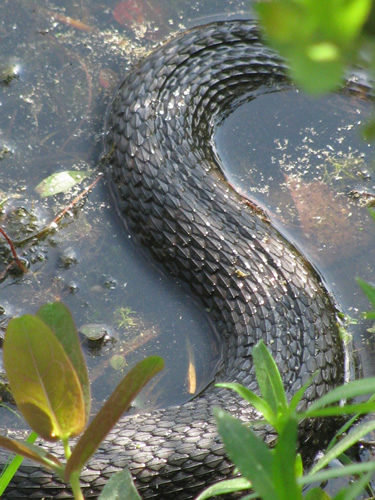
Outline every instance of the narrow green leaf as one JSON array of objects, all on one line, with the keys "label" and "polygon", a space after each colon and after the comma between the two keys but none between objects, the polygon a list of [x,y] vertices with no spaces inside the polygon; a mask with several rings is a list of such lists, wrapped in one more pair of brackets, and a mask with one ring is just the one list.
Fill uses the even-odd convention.
[{"label": "narrow green leaf", "polygon": [[300,453],[297,453],[295,467],[296,473],[296,477],[298,478],[303,476],[303,473],[304,471],[302,457]]},{"label": "narrow green leaf", "polygon": [[32,444],[32,443],[25,441],[18,441],[8,438],[4,436],[0,436],[0,446],[18,455],[21,455],[34,461],[59,474],[63,468],[63,464],[53,455],[47,452],[42,448]]},{"label": "narrow green leaf", "polygon": [[159,356],[150,356],[136,365],[122,380],[101,409],[92,421],[78,441],[68,461],[65,471],[65,479],[68,483],[71,474],[76,471],[80,471],[95,452],[105,437],[115,425],[121,416],[129,407],[131,403],[137,395],[150,379],[156,375],[164,366],[164,362]]},{"label": "narrow green leaf", "polygon": [[333,500],[356,500],[360,494],[370,481],[372,476],[372,472],[367,472],[369,473],[365,474],[352,484],[340,490]]},{"label": "narrow green leaf", "polygon": [[245,400],[248,402],[262,414],[264,418],[270,425],[275,426],[276,422],[277,415],[274,414],[271,408],[266,401],[258,396],[250,390],[242,385],[238,383],[219,383],[215,386],[225,388],[233,390],[241,396]]},{"label": "narrow green leaf", "polygon": [[[343,425],[339,428],[331,440],[327,447],[326,452],[328,452],[335,445],[338,440],[342,435],[347,433],[354,425],[354,424],[358,419],[361,416],[358,414],[354,414],[351,418],[345,421]],[[369,403],[375,400],[375,394],[373,394],[368,400],[367,402]]]},{"label": "narrow green leaf", "polygon": [[81,433],[86,424],[84,401],[80,382],[72,365],[63,348],[53,332],[40,318],[28,314],[10,321],[5,335],[3,351],[4,364],[13,396],[19,409],[32,429],[45,439],[51,441],[59,439],[66,439]]},{"label": "narrow green leaf", "polygon": [[292,413],[296,411],[298,405],[302,399],[307,389],[311,384],[314,378],[317,374],[318,373],[314,373],[310,378],[294,395],[291,400],[289,404],[289,409],[290,413]]},{"label": "narrow green leaf", "polygon": [[240,477],[231,479],[220,481],[214,484],[203,491],[195,500],[206,500],[214,496],[232,493],[248,490],[250,489],[252,485],[247,479]]},{"label": "narrow green leaf", "polygon": [[274,414],[278,414],[279,410],[285,412],[288,407],[286,396],[279,370],[272,356],[266,347],[263,341],[260,341],[253,349],[252,353],[256,376],[262,397],[268,403]]},{"label": "narrow green leaf", "polygon": [[331,416],[349,415],[358,414],[358,415],[370,413],[375,411],[375,402],[367,402],[358,404],[339,406],[332,406],[319,409],[311,411],[308,409],[306,413],[302,413],[298,415],[299,419],[301,420],[305,418],[313,418]]},{"label": "narrow green leaf", "polygon": [[300,485],[312,484],[316,482],[319,483],[331,479],[335,478],[348,476],[361,474],[367,472],[375,472],[375,461],[369,461],[371,462],[358,463],[347,466],[331,468],[312,474],[305,475],[297,480]]},{"label": "narrow green leaf", "polygon": [[367,378],[350,382],[344,385],[338,387],[332,390],[311,404],[305,413],[308,416],[312,412],[329,404],[337,402],[343,400],[349,400],[360,395],[371,394],[375,392],[375,377],[370,377],[372,378]]},{"label": "narrow green leaf", "polygon": [[281,500],[303,500],[302,491],[301,487],[296,483],[296,460],[297,438],[297,431],[298,427],[296,418],[292,416],[288,418],[286,423],[283,427],[283,429],[279,436],[277,444],[274,450],[272,471],[272,475],[275,489],[278,493]]},{"label": "narrow green leaf", "polygon": [[80,381],[85,405],[86,424],[90,414],[91,400],[90,386],[87,368],[82,352],[77,330],[71,314],[68,308],[61,302],[44,304],[37,312],[37,316],[47,324],[55,334],[64,349],[72,364],[77,374]]},{"label": "narrow green leaf", "polygon": [[[0,497],[4,492],[6,488],[14,476],[23,461],[23,456],[19,455],[15,455],[10,462],[5,465],[3,470],[0,476]],[[27,443],[32,444],[34,443],[38,436],[36,432],[31,432],[26,441]]]},{"label": "narrow green leaf", "polygon": [[314,474],[323,468],[330,463],[333,459],[338,457],[342,454],[354,444],[356,443],[364,436],[375,429],[375,420],[371,420],[371,421],[360,424],[354,427],[351,431],[326,453],[311,469],[310,474]]},{"label": "narrow green leaf", "polygon": [[138,493],[133,481],[130,471],[126,468],[121,471],[111,476],[109,480],[106,484],[99,497],[99,500],[142,500]]},{"label": "narrow green leaf", "polygon": [[316,487],[317,488],[313,488],[307,492],[305,496],[305,500],[331,500],[331,498],[325,491],[320,488]]},{"label": "narrow green leaf", "polygon": [[39,183],[35,188],[42,198],[50,196],[67,191],[77,184],[81,182],[93,173],[89,171],[62,171],[51,175]]},{"label": "narrow green leaf", "polygon": [[273,460],[272,453],[263,441],[257,437],[253,431],[245,426],[238,420],[219,408],[215,408],[214,411],[220,435],[224,443],[227,453],[230,458],[238,468],[243,476],[251,482],[256,493],[265,500],[277,500],[279,497],[274,487],[272,477],[272,466]]}]

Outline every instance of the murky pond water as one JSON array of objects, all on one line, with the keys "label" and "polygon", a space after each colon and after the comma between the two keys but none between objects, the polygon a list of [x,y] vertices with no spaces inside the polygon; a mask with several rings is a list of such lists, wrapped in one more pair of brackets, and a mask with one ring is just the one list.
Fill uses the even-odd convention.
[{"label": "murky pond water", "polygon": [[[106,1],[65,2],[64,7],[51,1],[12,1],[0,3],[0,42],[2,49],[0,64],[0,117],[1,225],[15,241],[21,241],[50,223],[101,171],[100,159],[105,112],[115,88],[132,65],[162,40],[186,28],[216,20],[250,17],[248,2],[236,1],[183,2],[177,1],[129,2]],[[61,300],[70,308],[78,326],[84,331],[103,331],[102,340],[89,340],[82,334],[83,347],[90,369],[96,409],[130,366],[149,354],[159,354],[166,359],[166,371],[136,403],[140,406],[180,403],[199,392],[211,381],[220,360],[221,348],[206,314],[183,284],[164,275],[148,255],[140,252],[117,218],[105,181],[101,178],[87,197],[79,200],[69,209],[56,229],[40,240],[18,245],[18,252],[30,268],[24,276],[7,267],[12,258],[5,242],[1,247],[0,311],[2,329],[13,315],[35,312],[46,301]],[[366,374],[371,374],[373,345],[359,314],[369,306],[355,285],[355,275],[374,281],[374,229],[363,203],[363,192],[374,194],[375,179],[372,148],[360,139],[360,126],[369,114],[369,102],[358,94],[341,94],[320,100],[313,100],[294,90],[261,96],[252,102],[243,101],[216,131],[215,142],[218,156],[231,171],[231,181],[245,195],[265,209],[283,233],[288,235],[319,270],[343,311],[359,323],[350,327],[363,358]],[[53,172],[72,171],[93,171],[86,184],[77,186],[64,194],[42,199],[34,188]],[[0,409],[0,420],[7,425],[9,412]],[[195,371],[196,385],[189,370],[192,365]]]}]

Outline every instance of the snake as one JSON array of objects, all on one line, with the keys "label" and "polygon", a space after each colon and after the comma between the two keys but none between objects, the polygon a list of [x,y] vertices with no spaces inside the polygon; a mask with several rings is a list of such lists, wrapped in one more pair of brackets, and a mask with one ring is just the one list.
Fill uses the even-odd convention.
[{"label": "snake", "polygon": [[[110,105],[105,124],[105,147],[108,158],[107,173],[115,208],[134,240],[155,258],[164,270],[185,283],[208,312],[222,346],[221,363],[215,378],[201,394],[186,403],[129,416],[123,416],[82,473],[82,482],[85,498],[96,498],[109,477],[116,471],[128,466],[143,499],[191,499],[211,483],[234,476],[234,467],[226,453],[215,423],[213,408],[220,407],[246,423],[260,418],[259,413],[232,391],[214,386],[216,382],[238,382],[257,392],[257,386],[252,359],[252,348],[262,339],[278,365],[289,398],[315,375],[301,404],[302,408],[345,381],[347,352],[339,332],[336,305],[319,274],[297,249],[274,226],[264,212],[238,194],[224,178],[213,142],[216,125],[245,99],[249,101],[265,93],[278,91],[289,87],[286,64],[274,51],[266,46],[256,22],[251,20],[218,22],[193,28],[176,36],[158,47],[129,71]],[[56,478],[30,463],[25,463],[16,474],[5,498],[69,498],[69,489]],[[327,420],[317,424],[304,426],[300,439],[301,450],[317,450],[331,430]],[[272,445],[274,437],[269,428],[259,425],[258,434]],[[63,454],[54,443],[52,452]]]}]

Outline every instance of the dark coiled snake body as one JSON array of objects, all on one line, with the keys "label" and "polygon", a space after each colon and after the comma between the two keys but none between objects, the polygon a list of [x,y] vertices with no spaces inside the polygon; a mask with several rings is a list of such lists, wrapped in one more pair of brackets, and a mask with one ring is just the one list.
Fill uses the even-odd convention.
[{"label": "dark coiled snake body", "polygon": [[[257,27],[250,21],[233,21],[200,27],[180,35],[156,50],[129,73],[115,97],[108,115],[106,142],[110,160],[110,176],[118,210],[138,242],[148,248],[169,272],[185,281],[210,312],[223,344],[223,366],[215,381],[238,381],[256,391],[251,355],[252,348],[260,339],[264,340],[278,363],[289,395],[293,394],[314,372],[318,373],[308,391],[305,404],[344,381],[344,349],[339,337],[334,307],[318,276],[300,254],[281,237],[264,216],[243,201],[222,179],[210,142],[216,122],[234,101],[246,93],[247,98],[285,86],[285,68],[279,58],[261,43]],[[226,456],[216,430],[211,408],[220,406],[246,421],[255,417],[253,410],[230,391],[216,388],[212,384],[202,395],[183,405],[123,418],[84,471],[85,497],[96,496],[113,471],[129,466],[143,498],[168,498],[180,500],[193,497],[206,485],[231,475],[233,468]],[[16,476],[7,498],[57,497],[68,494],[63,485],[40,469],[25,466]],[[309,447],[316,447],[316,433],[307,429],[302,437]]]}]

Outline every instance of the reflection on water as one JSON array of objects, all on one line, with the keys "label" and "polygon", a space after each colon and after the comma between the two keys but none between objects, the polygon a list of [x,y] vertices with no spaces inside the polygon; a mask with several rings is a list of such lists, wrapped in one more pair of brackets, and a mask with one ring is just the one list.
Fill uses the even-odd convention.
[{"label": "reflection on water", "polygon": [[372,103],[361,93],[343,93],[321,98],[313,98],[291,89],[283,92],[267,94],[249,102],[245,99],[217,128],[215,136],[216,153],[224,166],[225,174],[231,184],[244,196],[253,200],[268,213],[274,224],[290,241],[294,243],[322,275],[327,287],[333,294],[340,309],[359,325],[350,325],[349,329],[355,336],[356,346],[363,355],[366,374],[373,373],[372,348],[368,349],[368,343],[371,339],[366,330],[369,325],[361,320],[361,312],[370,307],[354,280],[359,276],[375,283],[375,231],[374,222],[368,212],[367,204],[375,195],[375,170],[373,146],[365,142],[361,135],[361,127],[371,113]]}]

